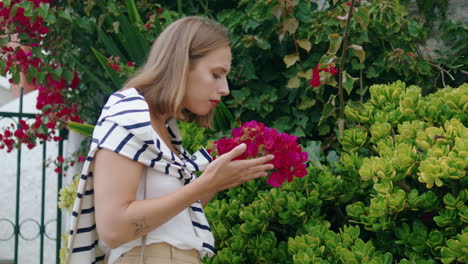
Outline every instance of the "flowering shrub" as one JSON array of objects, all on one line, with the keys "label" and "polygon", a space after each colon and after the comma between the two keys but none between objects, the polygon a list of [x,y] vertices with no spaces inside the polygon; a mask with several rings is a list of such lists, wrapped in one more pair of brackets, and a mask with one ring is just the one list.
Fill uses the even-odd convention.
[{"label": "flowering shrub", "polygon": [[297,143],[297,137],[284,133],[278,133],[277,129],[272,129],[264,126],[264,124],[254,121],[244,123],[241,127],[232,130],[232,138],[222,138],[212,143],[212,148],[209,150],[211,155],[218,156],[228,152],[241,143],[245,143],[247,147],[246,151],[235,159],[245,159],[272,154],[276,157],[268,163],[274,164],[274,170],[267,179],[267,183],[274,187],[280,187],[286,179],[290,183],[295,176],[301,178],[307,174],[306,166],[305,162],[308,161],[308,155]]},{"label": "flowering shrub", "polygon": [[[50,7],[51,0],[37,0],[31,1],[14,0],[0,3],[0,31],[7,35],[2,35],[2,44],[10,42],[16,44],[12,46],[2,45],[0,52],[1,61],[0,66],[0,75],[11,74],[10,83],[19,84],[21,75],[25,75],[28,82],[38,89],[36,108],[41,111],[32,122],[21,121],[17,124],[13,123],[3,129],[0,133],[0,149],[6,148],[8,153],[24,144],[29,148],[33,148],[38,140],[53,140],[57,141],[61,139],[57,132],[57,128],[63,127],[66,122],[71,121],[82,122],[78,110],[78,104],[66,99],[77,89],[81,81],[76,71],[68,70],[64,65],[53,59],[52,55],[47,46],[43,46],[45,34],[50,32],[46,24],[55,21],[54,13],[55,9]],[[43,55],[49,51],[51,55]]]}]

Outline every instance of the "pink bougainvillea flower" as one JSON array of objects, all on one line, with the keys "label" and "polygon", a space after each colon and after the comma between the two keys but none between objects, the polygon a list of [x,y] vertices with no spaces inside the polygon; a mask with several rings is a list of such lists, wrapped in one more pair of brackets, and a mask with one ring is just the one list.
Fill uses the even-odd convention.
[{"label": "pink bougainvillea flower", "polygon": [[265,127],[262,123],[255,121],[245,122],[240,128],[234,128],[231,132],[231,138],[223,138],[213,142],[209,152],[216,157],[224,154],[230,151],[241,143],[247,144],[247,150],[235,159],[243,159],[252,158],[272,154],[276,157],[268,163],[275,165],[266,183],[274,187],[280,187],[286,181],[291,182],[294,177],[303,178],[307,173],[305,161],[308,162],[308,155],[297,143],[298,137],[284,133],[278,133],[278,130]]},{"label": "pink bougainvillea flower", "polygon": [[324,68],[319,68],[319,64],[316,64],[315,68],[313,70],[312,74],[312,78],[310,81],[311,86],[314,87],[318,87],[322,84],[320,80],[320,75],[319,73],[323,71],[323,72],[327,72],[331,74],[331,75],[335,75],[338,74],[338,69],[336,68],[334,63],[333,63]]},{"label": "pink bougainvillea flower", "polygon": [[319,87],[321,85],[319,71],[319,65],[317,64],[313,71],[312,75],[312,79],[310,81],[311,86],[314,87]]},{"label": "pink bougainvillea flower", "polygon": [[115,63],[110,62],[109,61],[108,66],[114,70],[115,71],[119,71],[120,68],[119,65]]}]

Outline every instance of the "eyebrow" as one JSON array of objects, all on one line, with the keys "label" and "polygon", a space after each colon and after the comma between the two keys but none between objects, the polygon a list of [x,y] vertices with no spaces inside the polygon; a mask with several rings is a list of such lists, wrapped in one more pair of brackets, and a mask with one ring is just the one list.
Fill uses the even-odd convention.
[{"label": "eyebrow", "polygon": [[223,74],[227,74],[229,71],[225,68],[221,66],[218,66],[213,69],[215,70],[220,70]]}]

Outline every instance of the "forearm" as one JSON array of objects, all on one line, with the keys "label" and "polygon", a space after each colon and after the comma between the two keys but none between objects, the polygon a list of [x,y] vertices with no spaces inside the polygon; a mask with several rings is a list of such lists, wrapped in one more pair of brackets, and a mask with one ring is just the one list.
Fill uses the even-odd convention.
[{"label": "forearm", "polygon": [[191,183],[182,187],[176,191],[161,197],[152,199],[131,201],[125,204],[119,205],[113,208],[101,208],[104,212],[100,211],[106,215],[102,224],[97,226],[99,233],[108,246],[114,248],[144,235],[163,224],[178,214],[183,210],[202,198],[206,192],[207,188],[206,184],[198,179]]}]

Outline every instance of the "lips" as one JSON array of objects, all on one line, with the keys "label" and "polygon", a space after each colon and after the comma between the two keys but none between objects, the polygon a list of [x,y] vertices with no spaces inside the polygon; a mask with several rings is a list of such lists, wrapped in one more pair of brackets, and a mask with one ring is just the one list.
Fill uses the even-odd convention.
[{"label": "lips", "polygon": [[213,107],[217,107],[215,106],[221,101],[217,100],[210,100],[210,104],[211,103]]}]

